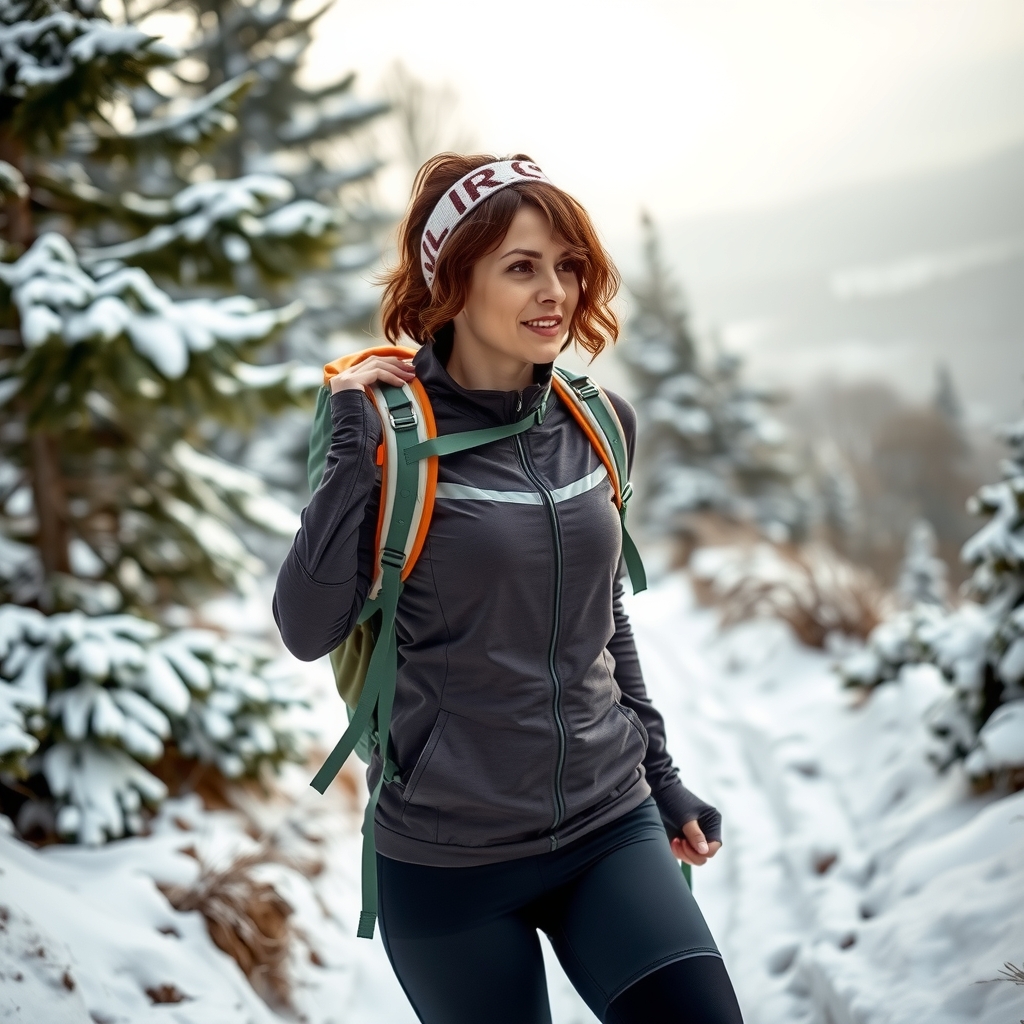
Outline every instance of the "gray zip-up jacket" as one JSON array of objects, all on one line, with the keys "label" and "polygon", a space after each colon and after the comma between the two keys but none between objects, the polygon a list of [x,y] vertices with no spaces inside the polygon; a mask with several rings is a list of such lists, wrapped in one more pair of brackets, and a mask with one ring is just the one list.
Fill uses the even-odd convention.
[{"label": "gray zip-up jacket", "polygon": [[[576,421],[550,388],[551,366],[537,366],[535,384],[519,392],[473,391],[459,387],[444,369],[450,338],[419,349],[413,365],[431,400],[439,435],[513,422],[543,405],[544,421],[517,436],[440,459],[436,502],[426,543],[399,599],[397,614],[398,670],[391,734],[401,779],[381,788],[374,839],[381,855],[435,867],[499,862],[552,850],[626,813],[653,793],[667,827],[674,834],[694,813],[694,797],[681,784],[666,748],[663,720],[647,697],[630,627],[621,602],[621,530],[606,470]],[[322,482],[303,513],[301,527],[279,574],[273,610],[287,648],[301,660],[315,660],[335,648],[352,630],[371,583],[379,488],[375,454],[382,435],[376,410],[358,388],[332,395],[333,437]],[[609,394],[629,438],[632,459],[636,415],[625,400]],[[377,756],[367,771],[371,789],[382,769]]]}]

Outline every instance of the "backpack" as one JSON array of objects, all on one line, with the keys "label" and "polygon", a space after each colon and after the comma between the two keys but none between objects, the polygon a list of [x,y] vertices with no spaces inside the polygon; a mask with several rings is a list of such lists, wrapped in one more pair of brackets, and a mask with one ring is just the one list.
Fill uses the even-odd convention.
[{"label": "backpack", "polygon": [[[383,783],[401,780],[400,771],[391,754],[389,728],[397,675],[396,609],[403,582],[411,573],[425,541],[433,509],[439,457],[473,448],[523,432],[541,421],[543,408],[516,423],[438,436],[428,396],[418,379],[400,387],[375,384],[368,391],[382,422],[383,438],[376,457],[382,469],[381,497],[378,517],[374,580],[353,632],[329,655],[337,687],[349,717],[349,726],[310,784],[322,795],[353,750],[367,764],[375,748],[379,748],[384,768],[369,798],[363,821],[362,904],[357,936],[373,937],[377,903],[374,815]],[[627,478],[627,445],[623,428],[608,397],[587,377],[556,367],[552,376],[552,390],[564,402],[607,469],[622,523],[622,552],[635,594],[647,587],[641,558],[625,527],[626,510],[632,491]],[[323,478],[332,432],[330,381],[335,375],[373,355],[413,357],[415,350],[399,346],[382,346],[356,352],[326,365],[311,432],[307,470],[312,493]]]}]

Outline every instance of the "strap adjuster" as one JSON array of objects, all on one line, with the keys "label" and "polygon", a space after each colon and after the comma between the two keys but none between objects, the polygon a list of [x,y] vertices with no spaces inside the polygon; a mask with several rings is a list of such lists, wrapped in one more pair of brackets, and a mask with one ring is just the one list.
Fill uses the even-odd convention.
[{"label": "strap adjuster", "polygon": [[418,418],[415,410],[409,403],[404,405],[388,408],[388,414],[389,420],[393,428],[397,431],[403,431],[414,429],[418,423]]},{"label": "strap adjuster", "polygon": [[597,388],[587,376],[571,379],[568,383],[582,400],[587,400],[597,397],[600,394]]},{"label": "strap adjuster", "polygon": [[620,496],[623,506],[625,506],[633,496],[633,488],[630,482],[626,481],[622,487]]},{"label": "strap adjuster", "polygon": [[382,564],[399,569],[403,568],[406,560],[406,556],[404,552],[384,547],[380,555],[380,560]]}]

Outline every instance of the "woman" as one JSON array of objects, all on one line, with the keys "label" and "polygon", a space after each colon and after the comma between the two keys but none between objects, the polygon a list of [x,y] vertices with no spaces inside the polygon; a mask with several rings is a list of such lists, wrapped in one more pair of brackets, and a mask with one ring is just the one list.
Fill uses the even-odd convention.
[{"label": "woman", "polygon": [[[542,410],[542,420],[522,434],[440,459],[436,502],[427,541],[400,597],[397,619],[399,671],[390,733],[400,777],[383,787],[375,817],[381,934],[388,956],[418,1016],[426,1024],[539,1024],[550,1019],[538,929],[544,929],[574,986],[603,1022],[737,1024],[741,1016],[719,953],[673,857],[700,866],[720,848],[720,814],[683,787],[666,749],[663,720],[648,700],[621,595],[621,529],[604,467],[578,424],[550,391],[553,360],[572,341],[594,355],[618,334],[609,304],[619,279],[584,210],[523,155],[509,159],[441,154],[422,167],[400,235],[399,264],[388,277],[382,312],[385,337],[422,343],[413,360],[375,356],[335,376],[331,381],[333,434],[326,470],[279,576],[273,607],[284,641],[295,656],[312,661],[336,647],[351,632],[372,580],[379,485],[375,458],[382,427],[363,389],[377,382],[399,385],[418,376],[430,399],[439,435],[511,423]],[[610,396],[632,446],[636,417],[625,400]],[[368,769],[371,788],[382,770],[378,755]]]}]

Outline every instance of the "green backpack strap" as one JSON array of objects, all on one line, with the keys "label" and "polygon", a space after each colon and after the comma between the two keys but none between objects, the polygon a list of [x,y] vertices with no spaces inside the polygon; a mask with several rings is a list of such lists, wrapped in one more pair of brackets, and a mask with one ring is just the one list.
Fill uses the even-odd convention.
[{"label": "green backpack strap", "polygon": [[555,367],[554,371],[568,387],[568,396],[606,444],[605,452],[616,472],[616,488],[621,500],[619,509],[622,533],[622,552],[634,594],[647,589],[647,577],[640,554],[626,527],[626,514],[632,491],[628,478],[628,454],[627,439],[619,419],[609,399],[586,375],[576,374],[562,367]]},{"label": "green backpack strap", "polygon": [[404,456],[405,450],[418,442],[417,419],[409,396],[401,387],[379,386],[389,412],[387,429],[391,432],[398,457],[395,461],[397,474],[391,514],[382,531],[383,544],[380,556],[381,576],[380,588],[375,598],[367,603],[358,618],[362,621],[380,611],[379,631],[367,669],[362,691],[348,727],[311,782],[312,787],[323,794],[359,741],[375,722],[383,765],[381,775],[371,793],[363,818],[362,877],[362,904],[357,937],[373,938],[377,908],[376,857],[373,829],[376,806],[384,782],[401,781],[397,766],[390,756],[389,729],[394,700],[397,670],[396,611],[402,588],[401,574],[406,560],[406,547],[414,517],[420,469],[416,461],[408,462]]},{"label": "green backpack strap", "polygon": [[542,421],[544,411],[542,407],[521,420],[511,424],[439,436],[414,445],[405,450],[405,459],[411,463],[430,457],[451,454],[477,447],[522,433]]}]

